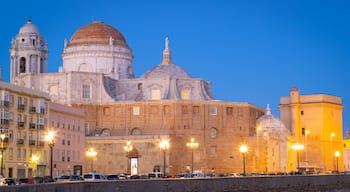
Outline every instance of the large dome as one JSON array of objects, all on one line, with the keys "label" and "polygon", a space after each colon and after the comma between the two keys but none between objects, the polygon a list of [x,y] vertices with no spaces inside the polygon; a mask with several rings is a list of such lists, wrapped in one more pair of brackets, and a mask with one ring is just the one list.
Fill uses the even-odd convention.
[{"label": "large dome", "polygon": [[92,23],[84,26],[77,30],[72,37],[70,41],[69,45],[90,44],[110,44],[111,38],[116,43],[126,44],[125,38],[124,37],[118,30],[113,27],[102,22],[94,22]]},{"label": "large dome", "polygon": [[32,20],[28,20],[26,24],[21,27],[19,31],[19,34],[31,34],[36,33],[34,34],[39,34],[39,30],[38,29],[31,21]]}]

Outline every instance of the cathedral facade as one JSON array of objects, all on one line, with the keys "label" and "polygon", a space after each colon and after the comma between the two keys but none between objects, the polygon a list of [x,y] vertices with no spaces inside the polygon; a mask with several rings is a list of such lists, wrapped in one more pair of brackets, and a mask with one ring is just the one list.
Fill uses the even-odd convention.
[{"label": "cathedral facade", "polygon": [[[209,174],[213,169],[217,173],[237,173],[242,172],[242,155],[239,149],[240,145],[245,143],[248,147],[248,151],[245,155],[247,172],[286,172],[296,169],[289,161],[287,139],[290,133],[284,125],[270,127],[271,124],[265,122],[274,119],[273,126],[277,122],[268,110],[263,109],[246,102],[227,102],[215,100],[211,90],[211,84],[203,79],[193,77],[183,69],[172,61],[168,37],[166,38],[163,53],[163,57],[158,65],[136,78],[132,67],[133,54],[123,34],[113,27],[102,22],[93,22],[78,29],[69,40],[64,40],[63,64],[56,73],[47,73],[48,53],[46,41],[40,34],[39,29],[29,20],[21,28],[16,37],[12,39],[11,54],[11,83],[33,89],[40,90],[49,94],[51,101],[83,109],[85,113],[85,151],[90,148],[94,148],[98,155],[92,159],[85,158],[83,172],[94,171],[106,174],[111,173],[126,173],[143,175],[155,171],[164,171],[168,174],[195,171]],[[162,140],[167,140],[171,146],[163,152],[159,145]],[[192,137],[197,144],[197,148],[191,150],[186,144],[190,142]],[[258,128],[259,124],[263,126],[261,133]],[[267,147],[272,145],[276,146],[273,150]],[[126,150],[128,145],[132,146],[131,150]],[[83,152],[80,156],[86,156]]]}]

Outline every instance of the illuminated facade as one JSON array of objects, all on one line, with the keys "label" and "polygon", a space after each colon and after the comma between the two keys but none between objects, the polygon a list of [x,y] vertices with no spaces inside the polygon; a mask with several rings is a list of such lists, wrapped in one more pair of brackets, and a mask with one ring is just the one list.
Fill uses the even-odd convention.
[{"label": "illuminated facade", "polygon": [[[290,131],[292,135],[294,143],[300,143],[304,145],[304,149],[300,153],[300,167],[306,169],[311,168],[315,168],[321,171],[332,171],[336,170],[337,162],[337,157],[339,170],[344,170],[343,159],[343,154],[342,109],[343,107],[341,98],[324,94],[306,95],[299,95],[299,90],[295,87],[293,87],[290,92],[290,96],[280,98],[280,117],[282,121]],[[338,157],[334,155],[336,151],[340,151],[340,156]]]},{"label": "illuminated facade", "polygon": [[[20,29],[20,33],[12,40],[11,57],[11,83],[45,92],[49,94],[52,101],[84,110],[84,127],[86,138],[84,151],[93,146],[97,153],[94,165],[96,171],[104,173],[119,173],[133,170],[139,174],[146,174],[155,170],[162,169],[163,159],[159,144],[163,138],[170,139],[170,147],[167,153],[166,172],[171,173],[188,172],[192,169],[206,173],[214,169],[218,173],[242,172],[242,155],[239,151],[239,146],[244,143],[248,146],[248,151],[245,155],[247,172],[284,172],[294,170],[296,158],[291,149],[291,143],[306,141],[305,130],[309,130],[306,147],[307,155],[302,153],[303,164],[308,156],[308,163],[331,168],[328,156],[336,149],[340,151],[341,135],[341,102],[339,98],[323,95],[314,95],[312,105],[308,96],[300,96],[282,97],[280,106],[282,125],[278,127],[272,127],[267,123],[262,132],[257,133],[257,125],[272,119],[275,123],[280,121],[267,113],[263,119],[257,121],[264,113],[263,109],[245,102],[226,102],[216,100],[211,92],[211,84],[203,79],[195,78],[173,62],[168,39],[166,37],[162,61],[136,79],[132,68],[133,54],[124,37],[117,29],[102,22],[94,22],[78,29],[69,41],[64,40],[63,64],[57,73],[47,73],[46,43],[32,23],[28,22]],[[193,137],[198,143],[198,148],[193,151],[194,167],[191,167],[191,153],[186,147],[186,143]],[[133,152],[127,155],[123,148],[128,140],[133,144]],[[315,122],[310,118],[298,117],[301,110],[321,121]],[[321,154],[323,151],[323,160],[311,160],[311,156]],[[323,115],[316,110],[320,109],[332,113],[332,117]],[[43,43],[38,45],[35,37],[40,37]],[[330,137],[331,142],[326,135],[334,132],[335,136]],[[84,161],[84,166],[88,167],[91,161]],[[320,132],[324,131],[323,135],[312,135]],[[310,151],[316,145],[317,151]],[[255,153],[255,149],[259,149],[259,155]],[[331,143],[332,149],[326,148]],[[36,57],[27,57],[28,54]]]}]

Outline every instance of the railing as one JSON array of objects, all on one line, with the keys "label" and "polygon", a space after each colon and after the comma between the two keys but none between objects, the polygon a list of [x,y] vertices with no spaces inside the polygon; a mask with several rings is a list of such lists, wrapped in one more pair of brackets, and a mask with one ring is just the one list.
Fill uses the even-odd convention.
[{"label": "railing", "polygon": [[29,145],[31,146],[35,146],[36,142],[35,140],[29,140]]},{"label": "railing", "polygon": [[24,139],[17,139],[17,144],[19,144],[23,145],[24,143]]},{"label": "railing", "polygon": [[38,129],[43,130],[45,128],[44,125],[38,125]]},{"label": "railing", "polygon": [[36,112],[36,107],[32,106],[29,108],[29,112]]},{"label": "railing", "polygon": [[2,101],[0,101],[0,106],[3,107],[9,107],[9,101],[0,100]]},{"label": "railing", "polygon": [[36,128],[36,124],[34,123],[29,123],[29,128],[31,129],[35,129]]},{"label": "railing", "polygon": [[9,123],[9,119],[1,119],[0,122],[1,125],[8,125]]},{"label": "railing", "polygon": [[24,111],[25,107],[25,105],[23,104],[18,104],[18,108],[17,109],[21,111]]},{"label": "railing", "polygon": [[24,128],[24,124],[26,123],[23,122],[18,122],[17,124],[18,128]]},{"label": "railing", "polygon": [[39,146],[43,147],[45,143],[44,141],[39,141],[38,146]]}]

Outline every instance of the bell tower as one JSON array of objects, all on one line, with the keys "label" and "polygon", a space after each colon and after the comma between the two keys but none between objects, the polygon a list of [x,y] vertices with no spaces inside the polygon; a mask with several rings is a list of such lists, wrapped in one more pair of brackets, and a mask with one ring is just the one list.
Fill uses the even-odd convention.
[{"label": "bell tower", "polygon": [[28,74],[47,73],[47,66],[48,54],[47,43],[45,39],[41,36],[37,27],[32,23],[31,19],[28,19],[27,23],[22,26],[19,31],[16,37],[12,39],[10,51],[10,79],[11,83],[15,83],[15,78],[23,74]]}]

